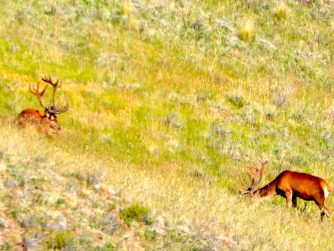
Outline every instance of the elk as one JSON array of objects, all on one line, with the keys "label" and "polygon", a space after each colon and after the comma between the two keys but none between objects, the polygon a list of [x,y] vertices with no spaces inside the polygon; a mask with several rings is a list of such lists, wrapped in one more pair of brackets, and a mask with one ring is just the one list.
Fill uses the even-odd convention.
[{"label": "elk", "polygon": [[[257,189],[255,188],[262,182],[265,167],[268,161],[264,160],[259,160],[259,164],[251,164],[247,173],[251,181],[251,184],[243,194],[250,194],[252,198],[279,195],[286,198],[287,206],[288,208],[292,206],[297,208],[297,197],[307,201],[314,201],[321,211],[321,218],[322,220],[325,214],[331,222],[331,213],[325,204],[325,199],[332,190],[327,181],[319,177],[304,173],[294,171],[286,170],[282,172],[273,180],[261,188]],[[241,182],[244,186],[245,184],[241,178]]]},{"label": "elk", "polygon": [[[32,94],[38,98],[39,103],[44,110],[44,112],[37,110],[29,108],[22,111],[16,118],[16,122],[19,126],[23,126],[32,125],[42,132],[51,137],[56,137],[61,129],[58,123],[56,115],[63,113],[67,111],[69,106],[68,101],[64,107],[60,108],[56,106],[55,97],[57,90],[63,85],[57,80],[56,82],[52,81],[50,77],[49,78],[43,77],[41,80],[48,84],[40,91],[40,84],[38,81],[36,86],[30,85],[29,90]],[[46,106],[43,99],[46,91],[49,85],[51,85],[53,89],[51,100],[51,104],[48,106]]]}]

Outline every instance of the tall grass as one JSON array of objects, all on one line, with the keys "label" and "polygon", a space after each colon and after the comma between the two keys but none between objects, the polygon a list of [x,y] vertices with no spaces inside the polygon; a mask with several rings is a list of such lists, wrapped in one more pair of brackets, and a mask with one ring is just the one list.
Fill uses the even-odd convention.
[{"label": "tall grass", "polygon": [[[64,1],[27,2],[23,1],[0,1],[0,73],[0,115],[4,124],[9,123],[24,107],[38,107],[38,102],[27,91],[28,84],[36,82],[44,75],[50,75],[65,82],[58,98],[70,97],[70,110],[58,117],[63,130],[57,141],[40,138],[31,144],[36,152],[51,149],[50,157],[56,152],[59,159],[64,159],[64,171],[70,166],[80,171],[88,166],[105,167],[113,178],[111,182],[123,189],[129,200],[144,200],[159,211],[174,219],[186,218],[195,223],[207,225],[211,218],[217,218],[208,228],[234,237],[245,249],[288,249],[292,247],[299,249],[325,249],[331,245],[328,224],[318,224],[317,209],[312,207],[305,213],[285,210],[283,201],[278,199],[259,203],[250,201],[237,195],[238,187],[234,174],[259,157],[268,158],[267,182],[284,169],[300,170],[324,177],[331,181],[334,177],[330,168],[333,164],[333,135],[332,122],[326,115],[333,107],[333,35],[333,8],[330,3],[315,1],[305,4],[299,1],[209,1],[172,1],[167,4],[163,1]],[[1,144],[25,145],[20,134],[2,124],[1,131],[7,141]],[[329,208],[334,200],[329,198]],[[256,224],[255,231],[248,230]]]}]

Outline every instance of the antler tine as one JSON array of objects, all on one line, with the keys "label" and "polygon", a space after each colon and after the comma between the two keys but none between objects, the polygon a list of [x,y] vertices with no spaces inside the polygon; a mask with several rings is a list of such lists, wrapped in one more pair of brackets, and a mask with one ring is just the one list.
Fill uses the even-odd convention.
[{"label": "antler tine", "polygon": [[39,91],[40,86],[39,82],[37,82],[37,86],[35,87],[34,88],[32,84],[29,85],[29,91],[38,98],[40,105],[45,109],[47,108],[44,103],[43,101],[43,97],[48,86],[47,84],[42,91]]},{"label": "antler tine", "polygon": [[[240,184],[244,187],[248,187],[248,186],[244,181],[242,178],[240,173],[238,173],[238,176]],[[247,190],[239,190],[239,193],[243,195],[249,194],[251,193],[251,189],[249,188],[245,189]],[[254,181],[253,180],[253,179],[251,179],[252,181],[252,185]]]},{"label": "antler tine", "polygon": [[59,80],[56,81],[56,83],[53,82],[50,76],[46,77],[45,75],[43,78],[42,76],[42,80],[47,83],[51,84],[53,87],[57,87],[58,83]]},{"label": "antler tine", "polygon": [[252,183],[251,184],[251,188],[254,185],[256,177],[258,173],[258,167],[257,165],[253,163],[253,164],[250,165],[248,170],[247,173],[250,178]]},{"label": "antler tine", "polygon": [[57,108],[54,106],[52,106],[49,110],[50,113],[58,114],[63,113],[67,111],[69,107],[69,102],[67,98],[66,105],[62,108]]},{"label": "antler tine", "polygon": [[247,187],[247,185],[242,178],[240,173],[237,173],[239,180],[239,181],[243,187],[244,186]]},{"label": "antler tine", "polygon": [[258,179],[255,183],[255,180],[254,183],[251,189],[251,192],[254,192],[255,188],[260,184],[263,179],[265,166],[268,162],[267,160],[259,160],[260,164],[256,166],[257,168],[257,173]]},{"label": "antler tine", "polygon": [[52,98],[51,101],[51,105],[49,108],[49,112],[56,114],[62,113],[67,111],[69,106],[68,100],[67,103],[63,108],[58,108],[56,107],[55,96],[57,89],[61,87],[62,85],[58,78],[56,82],[53,82],[50,76],[48,78],[44,76],[42,79],[43,81],[50,84],[53,88]]},{"label": "antler tine", "polygon": [[[57,80],[56,83],[54,83],[52,84],[54,88],[53,90],[52,97],[52,103],[51,110],[52,108],[54,109],[56,108],[55,101],[55,95],[58,85],[58,81],[60,80]],[[50,77],[50,80],[52,83],[51,79]]]},{"label": "antler tine", "polygon": [[263,166],[267,164],[269,162],[265,159],[260,158],[259,161],[262,167]]}]

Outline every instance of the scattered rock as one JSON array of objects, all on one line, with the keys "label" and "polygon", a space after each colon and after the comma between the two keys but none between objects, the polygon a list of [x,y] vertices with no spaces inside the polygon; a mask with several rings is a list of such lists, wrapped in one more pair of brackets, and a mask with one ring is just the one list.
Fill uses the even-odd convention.
[{"label": "scattered rock", "polygon": [[118,220],[116,216],[113,214],[109,213],[103,216],[100,224],[102,225],[102,231],[103,231],[111,235],[113,235],[119,228]]},{"label": "scattered rock", "polygon": [[178,114],[176,113],[172,113],[170,114],[164,119],[164,123],[168,126],[174,127],[174,128],[178,129],[182,128],[183,124],[183,123],[180,118]]},{"label": "scattered rock", "polygon": [[221,27],[230,31],[231,32],[235,32],[236,30],[230,23],[225,20],[220,18],[221,19],[216,19],[216,24]]},{"label": "scattered rock", "polygon": [[276,50],[277,48],[274,44],[267,40],[262,38],[257,38],[256,41],[266,49],[270,51]]},{"label": "scattered rock", "polygon": [[67,228],[67,219],[63,217],[59,216],[54,219],[50,219],[46,224],[46,228],[51,229],[49,230],[54,230],[59,231],[68,229]]},{"label": "scattered rock", "polygon": [[[85,176],[79,173],[62,175],[54,170],[49,170],[55,165],[50,166],[46,164],[41,165],[39,161],[32,163],[35,168],[22,168],[23,164],[18,161],[9,168],[11,172],[5,172],[0,177],[5,179],[0,184],[6,184],[3,188],[4,200],[0,202],[0,206],[9,212],[8,219],[2,215],[0,219],[0,249],[9,250],[16,248],[22,248],[32,250],[41,250],[46,247],[51,249],[74,250],[88,250],[93,246],[116,249],[122,247],[125,242],[129,250],[140,250],[141,245],[150,241],[150,245],[160,238],[175,245],[179,245],[179,240],[183,240],[201,248],[209,247],[209,250],[214,250],[216,239],[198,233],[195,237],[188,224],[182,223],[177,226],[169,226],[162,216],[155,217],[150,213],[150,209],[143,205],[134,204],[130,205],[114,187],[104,184],[104,173],[96,170]],[[178,141],[171,141],[168,146],[176,150],[180,148]],[[27,177],[24,187],[20,186],[23,177]],[[9,242],[7,238],[8,234],[15,241]],[[4,232],[5,238],[1,237]],[[137,245],[132,246],[133,242]]]},{"label": "scattered rock", "polygon": [[189,229],[188,225],[184,224],[182,225],[178,225],[176,228],[177,230],[189,235],[192,235],[192,231]]},{"label": "scattered rock", "polygon": [[126,87],[126,89],[131,90],[135,90],[133,91],[138,90],[142,89],[142,85],[139,83],[135,83],[131,84],[128,84]]},{"label": "scattered rock", "polygon": [[3,228],[8,228],[8,225],[7,221],[1,218],[0,219],[0,229]]},{"label": "scattered rock", "polygon": [[0,172],[3,172],[7,170],[7,166],[4,162],[0,162]]},{"label": "scattered rock", "polygon": [[225,237],[226,236],[219,235],[215,237],[215,240],[221,243],[225,246],[229,247],[230,248],[236,247],[237,244],[233,239]]},{"label": "scattered rock", "polygon": [[37,227],[38,223],[38,217],[35,215],[30,215],[21,222],[21,227],[24,228],[32,228]]},{"label": "scattered rock", "polygon": [[158,216],[155,221],[155,231],[160,234],[165,234],[166,232],[165,220],[164,219],[162,216]]},{"label": "scattered rock", "polygon": [[230,36],[225,40],[227,41],[225,41],[227,45],[234,47],[242,45],[241,44],[241,42],[239,38],[235,36]]},{"label": "scattered rock", "polygon": [[121,237],[124,239],[129,239],[133,237],[135,235],[131,232],[129,232],[125,234]]},{"label": "scattered rock", "polygon": [[34,248],[36,247],[44,241],[47,235],[45,234],[40,234],[36,236],[28,236],[23,238],[23,243],[25,246],[25,247],[29,249]]}]

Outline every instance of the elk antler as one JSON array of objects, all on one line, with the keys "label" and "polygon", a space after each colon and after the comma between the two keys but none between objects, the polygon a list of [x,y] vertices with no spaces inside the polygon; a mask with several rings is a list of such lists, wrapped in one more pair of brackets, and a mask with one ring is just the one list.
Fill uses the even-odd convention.
[{"label": "elk antler", "polygon": [[62,83],[58,80],[55,82],[52,81],[50,75],[47,79],[47,77],[43,77],[42,80],[47,83],[51,85],[53,88],[52,101],[51,106],[48,107],[48,110],[50,113],[57,114],[63,113],[67,111],[69,106],[68,99],[66,105],[62,108],[57,108],[56,105],[55,100],[55,96],[57,89],[61,87],[62,85]]},{"label": "elk antler", "polygon": [[45,86],[43,90],[41,91],[39,90],[40,86],[39,82],[37,82],[37,86],[35,88],[31,83],[29,86],[29,91],[38,98],[40,105],[45,109],[47,109],[47,105],[46,107],[43,101],[43,97],[48,86]]},{"label": "elk antler", "polygon": [[[256,188],[261,182],[263,178],[265,166],[268,162],[267,160],[261,160],[260,158],[259,163],[258,165],[254,164],[250,165],[248,170],[247,173],[251,181],[251,183],[250,187],[248,187],[246,191],[242,192],[242,194],[253,194]],[[243,184],[241,185],[245,185],[244,181],[241,178],[239,174],[240,182]]]}]

